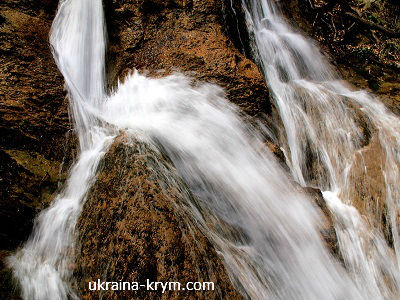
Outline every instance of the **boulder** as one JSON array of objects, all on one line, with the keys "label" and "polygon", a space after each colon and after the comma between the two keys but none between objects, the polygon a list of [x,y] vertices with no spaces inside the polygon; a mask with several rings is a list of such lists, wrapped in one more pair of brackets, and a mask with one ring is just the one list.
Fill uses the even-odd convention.
[{"label": "boulder", "polygon": [[[209,241],[187,211],[187,204],[193,200],[189,191],[176,175],[174,168],[157,150],[137,140],[120,135],[115,141],[104,158],[96,182],[90,192],[77,226],[80,244],[76,254],[76,265],[75,276],[82,299],[229,299],[243,299],[233,287],[219,256]],[[160,291],[148,291],[144,288],[134,291],[91,291],[88,287],[89,282],[95,282],[99,279],[103,281],[126,282],[138,282],[145,285],[147,280],[154,282],[180,282],[183,288],[187,282],[213,282],[216,289],[207,291]]]}]

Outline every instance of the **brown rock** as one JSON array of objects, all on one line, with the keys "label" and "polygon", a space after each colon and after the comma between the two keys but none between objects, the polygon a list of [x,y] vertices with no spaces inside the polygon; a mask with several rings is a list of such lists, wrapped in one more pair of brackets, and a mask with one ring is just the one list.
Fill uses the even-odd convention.
[{"label": "brown rock", "polygon": [[[83,299],[156,299],[241,299],[240,295],[235,291],[215,250],[207,239],[193,222],[185,207],[186,199],[191,196],[184,184],[176,177],[174,168],[157,152],[144,144],[134,141],[130,141],[125,137],[118,137],[104,158],[102,167],[96,182],[89,195],[78,224],[81,247],[77,254],[75,274]],[[88,290],[88,282],[98,280],[110,281],[134,281],[146,284],[146,279],[163,282],[172,281],[184,284],[189,281],[214,282],[215,291],[168,291],[162,295],[161,291],[147,291],[143,288],[137,291],[106,291],[102,293]]]},{"label": "brown rock", "polygon": [[155,1],[121,1],[109,0],[106,4],[107,19],[110,44],[109,55],[109,65],[110,69],[109,80],[111,86],[115,85],[118,78],[122,78],[131,70],[135,68],[142,71],[149,71],[151,75],[155,75],[157,70],[164,70],[164,75],[176,70],[190,75],[199,80],[216,83],[222,86],[227,92],[228,99],[238,105],[248,114],[269,113],[271,109],[268,92],[262,76],[255,64],[243,55],[235,46],[227,35],[223,12],[225,7],[224,0],[194,0],[180,6],[174,5],[165,10],[165,5],[149,8]]},{"label": "brown rock", "polygon": [[64,157],[66,145],[66,133],[70,127],[63,87],[63,80],[53,61],[48,42],[48,34],[58,1],[5,0],[0,2],[0,279],[0,299],[19,299],[19,293],[12,280],[11,272],[3,263],[3,258],[23,242],[32,230],[33,218],[38,211],[48,204],[58,186],[60,164]]},{"label": "brown rock", "polygon": [[[113,299],[241,299],[240,295],[235,291],[217,254],[210,243],[186,213],[183,203],[190,193],[175,175],[173,167],[150,148],[136,142],[131,146],[126,145],[123,139],[118,139],[104,159],[103,167],[89,196],[78,225],[81,247],[77,254],[76,276],[83,299],[107,298]],[[271,112],[268,92],[262,76],[255,64],[242,54],[228,36],[223,14],[224,2],[220,0],[166,1],[151,0],[133,1],[119,1],[109,0],[105,2],[109,42],[108,60],[109,86],[113,86],[134,68],[148,72],[149,76],[162,76],[178,70],[199,80],[220,84],[227,92],[228,99],[240,106],[246,114],[253,115]],[[117,280],[145,282],[147,278],[152,281],[178,281],[184,284],[189,281],[214,281],[216,291],[188,292],[169,292],[165,293],[144,291],[95,292],[88,290],[88,282],[98,279],[109,281]],[[163,170],[161,175],[158,170]]]},{"label": "brown rock", "polygon": [[51,23],[55,13],[57,1],[29,1],[3,0],[0,5],[0,167],[0,249],[11,250],[26,239],[32,228],[32,221],[34,214],[48,203],[57,187],[59,166],[64,157],[66,142],[66,134],[70,126],[67,111],[67,104],[63,87],[63,81],[52,58],[48,42],[48,35]]},{"label": "brown rock", "polygon": [[49,158],[61,160],[64,154],[64,136],[69,128],[69,123],[67,111],[67,103],[63,89],[63,80],[53,60],[48,41],[48,36],[52,20],[55,13],[56,1],[22,1],[4,0],[0,5],[0,63],[1,67],[0,78],[0,91],[1,109],[0,128],[1,132],[0,147],[8,149],[19,149],[35,151]]},{"label": "brown rock", "polygon": [[389,245],[393,245],[393,239],[391,225],[387,217],[386,190],[385,180],[382,168],[385,164],[386,154],[378,140],[378,136],[374,135],[369,144],[360,151],[357,155],[350,171],[350,180],[355,183],[345,196],[344,194],[345,199],[351,199],[353,207],[355,206],[361,215],[365,216],[365,220],[374,228],[380,229],[383,233]]},{"label": "brown rock", "polygon": [[321,223],[317,225],[319,225],[320,232],[323,239],[327,248],[330,250],[331,254],[337,258],[342,261],[343,260],[341,256],[337,238],[336,233],[334,226],[332,214],[327,206],[325,201],[320,190],[312,187],[308,187],[303,189],[306,193],[311,199],[318,209],[322,211],[323,215],[321,219]]},{"label": "brown rock", "polygon": [[[399,5],[389,1],[374,2],[369,6],[364,4],[360,1],[344,1],[322,0],[315,1],[299,0],[287,0],[281,2],[281,7],[289,20],[315,39],[327,54],[344,79],[359,88],[375,93],[384,104],[395,114],[400,115],[400,38],[388,36],[381,32],[368,28],[346,15],[346,12],[358,11],[360,17],[373,21],[391,30],[396,30],[400,33],[400,24],[397,19],[400,9]],[[341,198],[349,200],[372,227],[381,229],[384,234],[389,245],[392,245],[391,227],[387,219],[386,194],[384,178],[381,168],[385,163],[385,151],[380,144],[376,129],[371,127],[370,123],[357,107],[352,107],[355,112],[355,119],[366,138],[359,152],[356,156],[350,172],[350,180],[355,183],[348,191],[342,193]]]}]

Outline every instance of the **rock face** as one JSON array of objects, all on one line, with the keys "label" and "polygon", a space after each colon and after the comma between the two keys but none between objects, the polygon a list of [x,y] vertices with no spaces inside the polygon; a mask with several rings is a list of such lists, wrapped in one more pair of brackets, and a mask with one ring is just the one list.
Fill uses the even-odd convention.
[{"label": "rock face", "polygon": [[[235,291],[215,250],[185,211],[186,197],[191,197],[185,186],[177,179],[173,167],[159,153],[144,144],[119,136],[104,158],[101,171],[85,205],[78,226],[81,247],[77,254],[75,275],[83,299],[241,299],[240,295]],[[144,288],[134,291],[89,291],[88,281],[97,281],[97,279],[105,281],[135,281],[146,285],[146,280],[164,282],[179,282],[183,285],[190,281],[215,282],[215,291],[165,291],[148,291]]]},{"label": "rock face", "polygon": [[59,176],[59,166],[64,156],[65,140],[65,134],[69,128],[69,121],[67,111],[67,104],[63,90],[63,80],[53,61],[48,42],[48,34],[57,3],[53,1],[22,1],[6,0],[1,2],[0,7],[0,134],[0,249],[12,250],[27,237],[31,230],[33,215],[51,199],[51,195],[56,189]]},{"label": "rock face", "polygon": [[32,218],[37,210],[43,207],[57,187],[59,166],[64,156],[65,134],[69,127],[69,122],[62,80],[53,61],[48,42],[48,34],[56,6],[55,1],[21,1],[5,0],[0,3],[0,98],[1,104],[0,127],[0,199],[0,225],[1,229],[0,238],[0,249],[12,249],[25,239],[31,230]]},{"label": "rock face", "polygon": [[[139,154],[139,148],[127,148],[120,140],[107,156],[104,163],[106,172],[101,173],[88,202],[93,206],[85,206],[79,226],[82,248],[78,256],[77,278],[84,298],[95,298],[100,295],[88,291],[85,280],[100,278],[105,274],[113,278],[131,280],[152,279],[160,281],[214,281],[216,291],[169,293],[162,295],[158,292],[133,294],[140,299],[144,295],[150,299],[224,299],[240,299],[239,294],[234,290],[217,254],[203,234],[188,223],[178,203],[182,195],[171,187],[167,192],[159,184],[167,184],[150,167],[156,156],[153,152]],[[1,133],[0,148],[0,226],[0,258],[7,255],[25,240],[31,231],[33,218],[38,211],[47,205],[58,186],[60,163],[71,159],[72,145],[76,142],[72,135],[66,135],[70,128],[62,77],[54,63],[48,43],[49,30],[56,10],[57,1],[24,1],[6,0],[0,3],[0,92],[1,108],[0,129]],[[228,36],[223,12],[226,4],[221,0],[194,1],[178,0],[118,1],[106,0],[104,4],[107,17],[110,45],[108,53],[109,85],[114,86],[117,80],[134,68],[148,72],[153,76],[163,76],[158,70],[164,70],[164,75],[177,70],[204,81],[214,82],[226,88],[229,99],[243,108],[246,113],[254,116],[271,110],[267,88],[257,67],[240,52]],[[4,269],[2,298],[16,298],[10,285],[10,274]],[[132,153],[132,168],[124,169],[122,152]],[[110,299],[131,296],[132,293],[121,294],[109,293],[105,297]],[[113,259],[109,269],[103,264],[109,256]],[[123,196],[129,205],[120,210]],[[123,187],[132,187],[128,195],[122,193]],[[118,211],[118,221],[113,218]]]},{"label": "rock face", "polygon": [[[375,93],[393,113],[400,115],[400,22],[397,17],[400,12],[400,7],[397,1],[363,1],[323,0],[319,1],[297,0],[287,0],[281,2],[281,8],[291,22],[316,40],[329,57],[344,79],[358,87]],[[384,234],[388,244],[392,245],[393,241],[390,225],[386,217],[387,209],[385,201],[386,196],[385,181],[381,168],[385,163],[385,151],[379,143],[379,138],[374,128],[369,128],[366,122],[360,119],[360,128],[369,135],[360,152],[357,156],[349,173],[354,186],[347,194],[343,195],[344,199],[351,199],[352,203],[374,228],[380,228]]]},{"label": "rock face", "polygon": [[[156,151],[142,143],[119,136],[105,157],[96,182],[89,195],[78,224],[78,238],[81,246],[76,252],[75,274],[77,287],[83,299],[242,299],[233,287],[217,253],[205,236],[185,212],[185,199],[191,195],[176,176],[172,165]],[[1,104],[0,141],[0,259],[9,253],[1,250],[12,250],[28,237],[36,211],[44,207],[57,187],[60,163],[64,158],[69,159],[73,142],[66,141],[66,134],[70,127],[62,79],[53,61],[48,44],[48,34],[58,1],[42,0],[5,0],[0,3],[0,98]],[[104,0],[109,41],[108,58],[108,82],[110,89],[129,72],[135,68],[152,76],[163,76],[175,71],[180,71],[198,80],[217,83],[226,89],[228,99],[239,106],[247,115],[256,116],[274,111],[261,73],[252,61],[241,13],[239,0]],[[318,39],[325,51],[331,54],[344,76],[356,85],[369,88],[384,96],[385,102],[395,112],[399,111],[399,73],[396,64],[385,63],[370,55],[367,60],[359,50],[374,39],[363,31],[357,37],[363,46],[353,53],[346,37],[336,40],[333,31],[327,34],[321,23],[313,30],[313,20],[305,18],[302,11],[311,12],[306,0],[287,0],[281,2],[287,14],[306,31]],[[134,281],[145,283],[146,279],[163,282],[213,281],[215,285],[215,291],[183,291],[177,292],[145,291],[90,291],[87,284],[98,279],[108,281]],[[307,190],[327,218],[321,226],[321,233],[333,254],[339,255],[331,218],[319,191]],[[0,263],[1,285],[9,289],[10,276]],[[354,192],[360,204],[369,192],[361,188]],[[275,144],[267,142],[268,146],[283,160],[282,154]],[[365,149],[370,152],[371,162],[377,150],[372,143]],[[338,16],[336,6],[323,14]],[[0,298],[14,298],[0,290]],[[355,174],[360,180],[360,188],[365,183],[360,174]],[[383,219],[385,207],[379,207],[379,212]],[[376,191],[371,197],[381,197],[381,191]],[[373,34],[379,39],[382,33]],[[240,16],[237,20],[231,14]],[[391,37],[395,43],[399,39]],[[332,37],[324,40],[319,37]]]},{"label": "rock face", "polygon": [[281,2],[281,7],[292,23],[318,41],[322,49],[332,58],[334,63],[345,79],[356,86],[373,92],[379,96],[388,108],[399,115],[400,113],[400,21],[398,17],[400,10],[399,2],[387,0],[379,1],[353,0],[349,1],[341,0],[286,0]]},{"label": "rock face", "polygon": [[[7,255],[26,239],[31,231],[35,214],[49,202],[57,188],[60,164],[64,157],[66,142],[66,133],[70,127],[62,79],[53,60],[48,43],[48,34],[58,1],[5,0],[0,2],[0,229],[0,260]],[[14,289],[11,285],[11,276],[0,262],[0,299],[17,299],[17,294],[13,294]]]},{"label": "rock face", "polygon": [[227,28],[232,28],[227,25],[224,16],[224,12],[229,4],[225,4],[223,0],[153,1],[155,0],[124,1],[106,0],[106,15],[108,27],[110,47],[109,52],[110,85],[115,85],[117,78],[121,78],[134,68],[142,71],[147,70],[152,75],[161,76],[154,71],[163,70],[167,73],[177,70],[190,75],[199,80],[217,83],[227,90],[228,99],[242,108],[244,112],[250,115],[256,115],[260,113],[269,113],[271,109],[267,88],[263,81],[263,77],[253,62],[248,59],[241,53],[228,36]]},{"label": "rock face", "polygon": [[[118,139],[104,159],[103,167],[85,205],[78,225],[81,247],[77,254],[77,268],[75,273],[79,290],[85,300],[101,298],[112,299],[242,299],[233,287],[219,257],[208,240],[187,215],[182,200],[190,195],[176,177],[173,168],[155,152],[142,144],[127,145],[123,139]],[[216,83],[225,88],[229,100],[237,104],[250,116],[271,112],[268,92],[262,76],[255,64],[244,56],[229,38],[223,12],[226,7],[222,0],[192,1],[159,1],[155,0],[135,1],[122,1],[106,0],[105,5],[107,26],[109,37],[108,64],[109,86],[112,87],[129,72],[134,69],[148,72],[149,76],[163,76],[175,71],[182,72],[198,80]],[[159,291],[108,291],[102,293],[88,290],[88,282],[98,279],[106,281],[119,280],[145,283],[147,279],[160,282],[175,281],[184,284],[189,281],[214,282],[215,291],[170,291],[163,294]]]}]

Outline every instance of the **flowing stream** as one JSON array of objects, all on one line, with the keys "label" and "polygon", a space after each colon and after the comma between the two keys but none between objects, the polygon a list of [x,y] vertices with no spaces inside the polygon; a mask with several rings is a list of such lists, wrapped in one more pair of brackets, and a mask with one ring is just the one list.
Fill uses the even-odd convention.
[{"label": "flowing stream", "polygon": [[[400,120],[386,109],[382,103],[371,95],[363,91],[355,91],[339,78],[327,63],[316,46],[300,34],[294,31],[280,15],[273,1],[242,0],[249,31],[254,41],[254,51],[264,72],[266,81],[271,91],[285,131],[281,137],[281,146],[285,149],[287,163],[295,180],[301,185],[316,187],[322,190],[327,204],[334,216],[337,235],[341,252],[347,268],[361,289],[366,291],[369,299],[399,299],[400,277],[400,243],[399,239],[400,185]],[[387,208],[386,217],[390,226],[395,252],[387,244],[376,223],[372,221],[369,225],[353,205],[354,195],[362,185],[367,186],[367,193],[371,193],[368,180],[359,184],[360,176],[382,178],[382,183],[372,182],[381,190],[383,201]],[[379,173],[368,175],[372,159],[379,162]],[[371,146],[375,152],[372,157],[368,156]],[[373,212],[369,217],[374,220]]]},{"label": "flowing stream", "polygon": [[23,248],[13,256],[9,258],[9,263],[13,268],[15,277],[19,280],[23,299],[38,300],[79,299],[69,284],[72,273],[73,255],[75,244],[74,230],[88,191],[93,183],[98,165],[111,142],[113,138],[112,134],[93,113],[105,99],[105,36],[102,0],[62,0],[59,4],[59,8],[51,29],[50,42],[54,57],[59,69],[64,77],[70,103],[70,113],[79,141],[80,149],[77,160],[71,170],[64,188],[51,203],[50,207],[42,211],[35,221],[33,232]]},{"label": "flowing stream", "polygon": [[[244,3],[250,31],[255,35],[255,46],[286,130],[282,142],[292,174],[286,174],[263,144],[263,140],[257,130],[242,121],[239,110],[226,100],[223,92],[218,86],[207,84],[193,84],[191,79],[178,74],[159,79],[152,79],[134,72],[127,77],[110,96],[105,93],[105,28],[102,0],[62,0],[52,27],[50,41],[57,64],[65,79],[74,125],[79,138],[80,152],[64,188],[48,208],[38,215],[32,235],[22,248],[8,260],[21,285],[23,298],[31,300],[54,299],[78,299],[80,295],[72,288],[75,239],[74,230],[87,195],[95,178],[99,163],[115,137],[121,130],[152,145],[167,154],[196,199],[196,204],[187,199],[186,205],[189,213],[220,253],[232,282],[246,299],[337,300],[360,299],[394,299],[399,289],[397,221],[398,202],[399,120],[386,111],[383,105],[364,92],[353,92],[338,80],[311,43],[291,29],[279,16],[273,5],[263,0]],[[385,155],[384,171],[386,198],[396,252],[387,246],[381,233],[365,223],[346,196],[352,184],[349,175],[355,153],[361,152],[364,137],[350,110],[350,103],[358,108],[376,130]],[[316,186],[323,190],[326,201],[335,216],[336,228],[346,269],[330,255],[321,239],[319,231],[320,215],[306,195],[296,186],[291,176],[303,186]],[[305,158],[306,151],[311,152],[318,168],[310,171]]]}]

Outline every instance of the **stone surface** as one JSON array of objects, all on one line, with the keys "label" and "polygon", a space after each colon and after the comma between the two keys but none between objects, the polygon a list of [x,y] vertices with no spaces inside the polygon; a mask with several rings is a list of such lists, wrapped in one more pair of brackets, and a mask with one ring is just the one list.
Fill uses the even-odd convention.
[{"label": "stone surface", "polygon": [[[26,240],[32,229],[34,215],[49,203],[58,187],[60,165],[65,155],[67,146],[66,134],[69,129],[68,106],[63,89],[63,80],[53,61],[48,41],[48,34],[58,1],[46,0],[42,1],[12,0],[2,0],[0,4],[0,229],[0,260]],[[0,262],[0,299],[17,299],[17,293],[11,283],[11,274]]]},{"label": "stone surface", "polygon": [[[240,295],[234,290],[218,255],[210,243],[194,223],[189,214],[185,210],[185,204],[190,194],[187,189],[177,177],[174,168],[157,152],[144,144],[123,136],[118,137],[105,157],[96,182],[89,195],[78,224],[78,231],[81,245],[77,254],[75,275],[83,299],[168,299],[241,299]],[[135,281],[146,285],[146,280],[164,282],[170,281],[179,282],[183,285],[190,281],[215,282],[215,291],[168,291],[162,295],[162,291],[147,291],[143,288],[137,291],[89,291],[88,281],[97,281],[97,279],[108,281]]]},{"label": "stone surface", "polygon": [[[398,17],[400,13],[400,6],[398,1],[373,1],[353,0],[349,1],[339,0],[285,0],[279,2],[283,11],[293,25],[299,28],[315,39],[344,78],[351,83],[360,88],[373,92],[378,95],[388,108],[400,116],[400,21]],[[398,36],[390,36],[381,31],[364,25],[345,13],[350,13],[362,19],[394,32],[398,32]]]},{"label": "stone surface", "polygon": [[48,42],[48,35],[51,23],[55,13],[57,1],[21,1],[5,0],[0,3],[0,142],[0,225],[0,249],[13,249],[27,237],[32,227],[32,221],[34,214],[48,203],[57,187],[59,166],[63,158],[66,141],[65,135],[69,128],[69,122],[62,78],[53,61]]},{"label": "stone surface", "polygon": [[[153,76],[160,76],[175,71],[180,71],[199,80],[216,83],[225,88],[229,100],[241,107],[245,113],[253,116],[262,113],[269,113],[271,109],[268,92],[262,76],[255,64],[241,53],[228,36],[226,20],[223,13],[226,8],[226,3],[221,0],[202,0],[184,1],[182,5],[176,5],[177,1],[168,1],[161,5],[155,5],[159,1],[139,0],[122,1],[108,0],[106,4],[106,14],[108,26],[110,47],[108,54],[110,71],[109,82],[111,86],[115,85],[118,78],[122,80],[127,73],[136,68],[141,71],[147,71]],[[159,74],[158,70],[165,70]]]},{"label": "stone surface", "polygon": [[[130,141],[120,137],[114,144],[105,158],[97,180],[89,196],[78,225],[80,245],[75,270],[77,285],[83,299],[219,299],[242,299],[231,284],[217,252],[185,212],[183,201],[188,194],[184,185],[175,177],[173,167],[155,151],[140,143]],[[51,0],[3,0],[0,4],[0,225],[0,260],[27,238],[30,232],[34,215],[48,204],[57,188],[60,164],[65,157],[67,166],[72,157],[74,141],[73,134],[65,136],[70,129],[62,78],[53,61],[48,43],[48,33],[58,2]],[[104,0],[109,37],[108,62],[108,83],[110,88],[135,68],[157,78],[178,70],[198,80],[217,83],[226,90],[228,99],[239,106],[250,117],[276,113],[269,100],[269,94],[261,73],[252,61],[239,0]],[[400,39],[384,37],[381,33],[350,27],[351,21],[342,15],[336,6],[315,23],[315,14],[306,0],[286,0],[280,2],[285,13],[291,21],[315,38],[347,80],[359,87],[375,91],[393,112],[399,113],[399,56],[394,53]],[[140,291],[96,293],[88,290],[87,282],[95,279],[131,281],[214,281],[217,290],[210,292],[193,292],[167,293]],[[352,170],[359,180],[354,195],[358,208],[365,214],[374,213],[380,221],[376,224],[385,224],[385,207],[367,205],[384,197],[384,191],[366,188],[366,181],[373,187],[382,182],[377,157],[382,152],[372,135],[363,151],[371,163],[367,166],[368,176],[357,169]],[[334,255],[339,256],[331,217],[318,190],[306,190],[313,200],[326,216],[321,227],[321,234]],[[17,298],[9,272],[0,263],[0,298],[9,299]],[[389,12],[387,7],[395,7],[393,3],[383,5],[383,12],[368,10],[361,12],[367,14],[382,13],[385,18],[396,11]],[[266,145],[283,161],[282,153],[275,143],[266,140]],[[374,44],[391,46],[382,56]],[[334,33],[341,26],[347,26],[348,32]],[[322,21],[330,18],[334,26],[325,26]],[[317,1],[315,5],[325,5],[330,1]],[[390,27],[399,25],[386,23]]]},{"label": "stone surface", "polygon": [[[142,145],[127,146],[119,139],[105,157],[103,167],[86,204],[78,225],[81,247],[77,255],[77,268],[75,274],[83,299],[95,299],[102,297],[109,299],[198,299],[242,299],[233,288],[220,259],[210,243],[187,215],[182,204],[182,198],[187,197],[184,186],[177,180],[172,166],[160,159],[158,154]],[[134,69],[145,72],[154,77],[164,76],[175,71],[182,72],[195,79],[219,84],[226,90],[228,99],[242,108],[247,115],[254,116],[271,112],[268,92],[261,73],[253,62],[244,56],[232,39],[235,34],[229,31],[223,12],[227,4],[222,0],[192,1],[159,1],[155,0],[135,1],[122,1],[106,0],[105,5],[107,27],[109,36],[108,67],[109,86],[114,87],[116,82]],[[107,280],[138,281],[143,283],[147,279],[154,281],[179,281],[183,283],[190,281],[214,281],[216,291],[190,292],[170,292],[166,293],[142,291],[134,292],[106,292],[102,294],[88,290],[88,281],[99,279]],[[171,181],[178,181],[178,189]],[[163,170],[163,174],[157,174],[158,169]]]},{"label": "stone surface", "polygon": [[[397,17],[400,12],[400,7],[398,3],[391,1],[373,1],[368,5],[366,1],[317,0],[285,0],[280,3],[283,11],[293,25],[298,27],[316,40],[331,62],[346,80],[357,87],[376,94],[389,110],[398,115],[400,114],[400,21]],[[349,200],[358,210],[372,227],[381,229],[389,245],[393,242],[390,225],[386,217],[387,207],[385,202],[386,192],[383,174],[381,168],[385,160],[385,151],[380,144],[375,129],[370,127],[357,108],[354,107],[360,128],[366,134],[367,138],[356,157],[349,173],[354,185],[346,194],[341,195],[343,199]],[[393,37],[371,27],[365,26],[345,14],[349,12],[354,13],[361,18],[372,22],[390,30],[399,32],[399,36]]]}]

